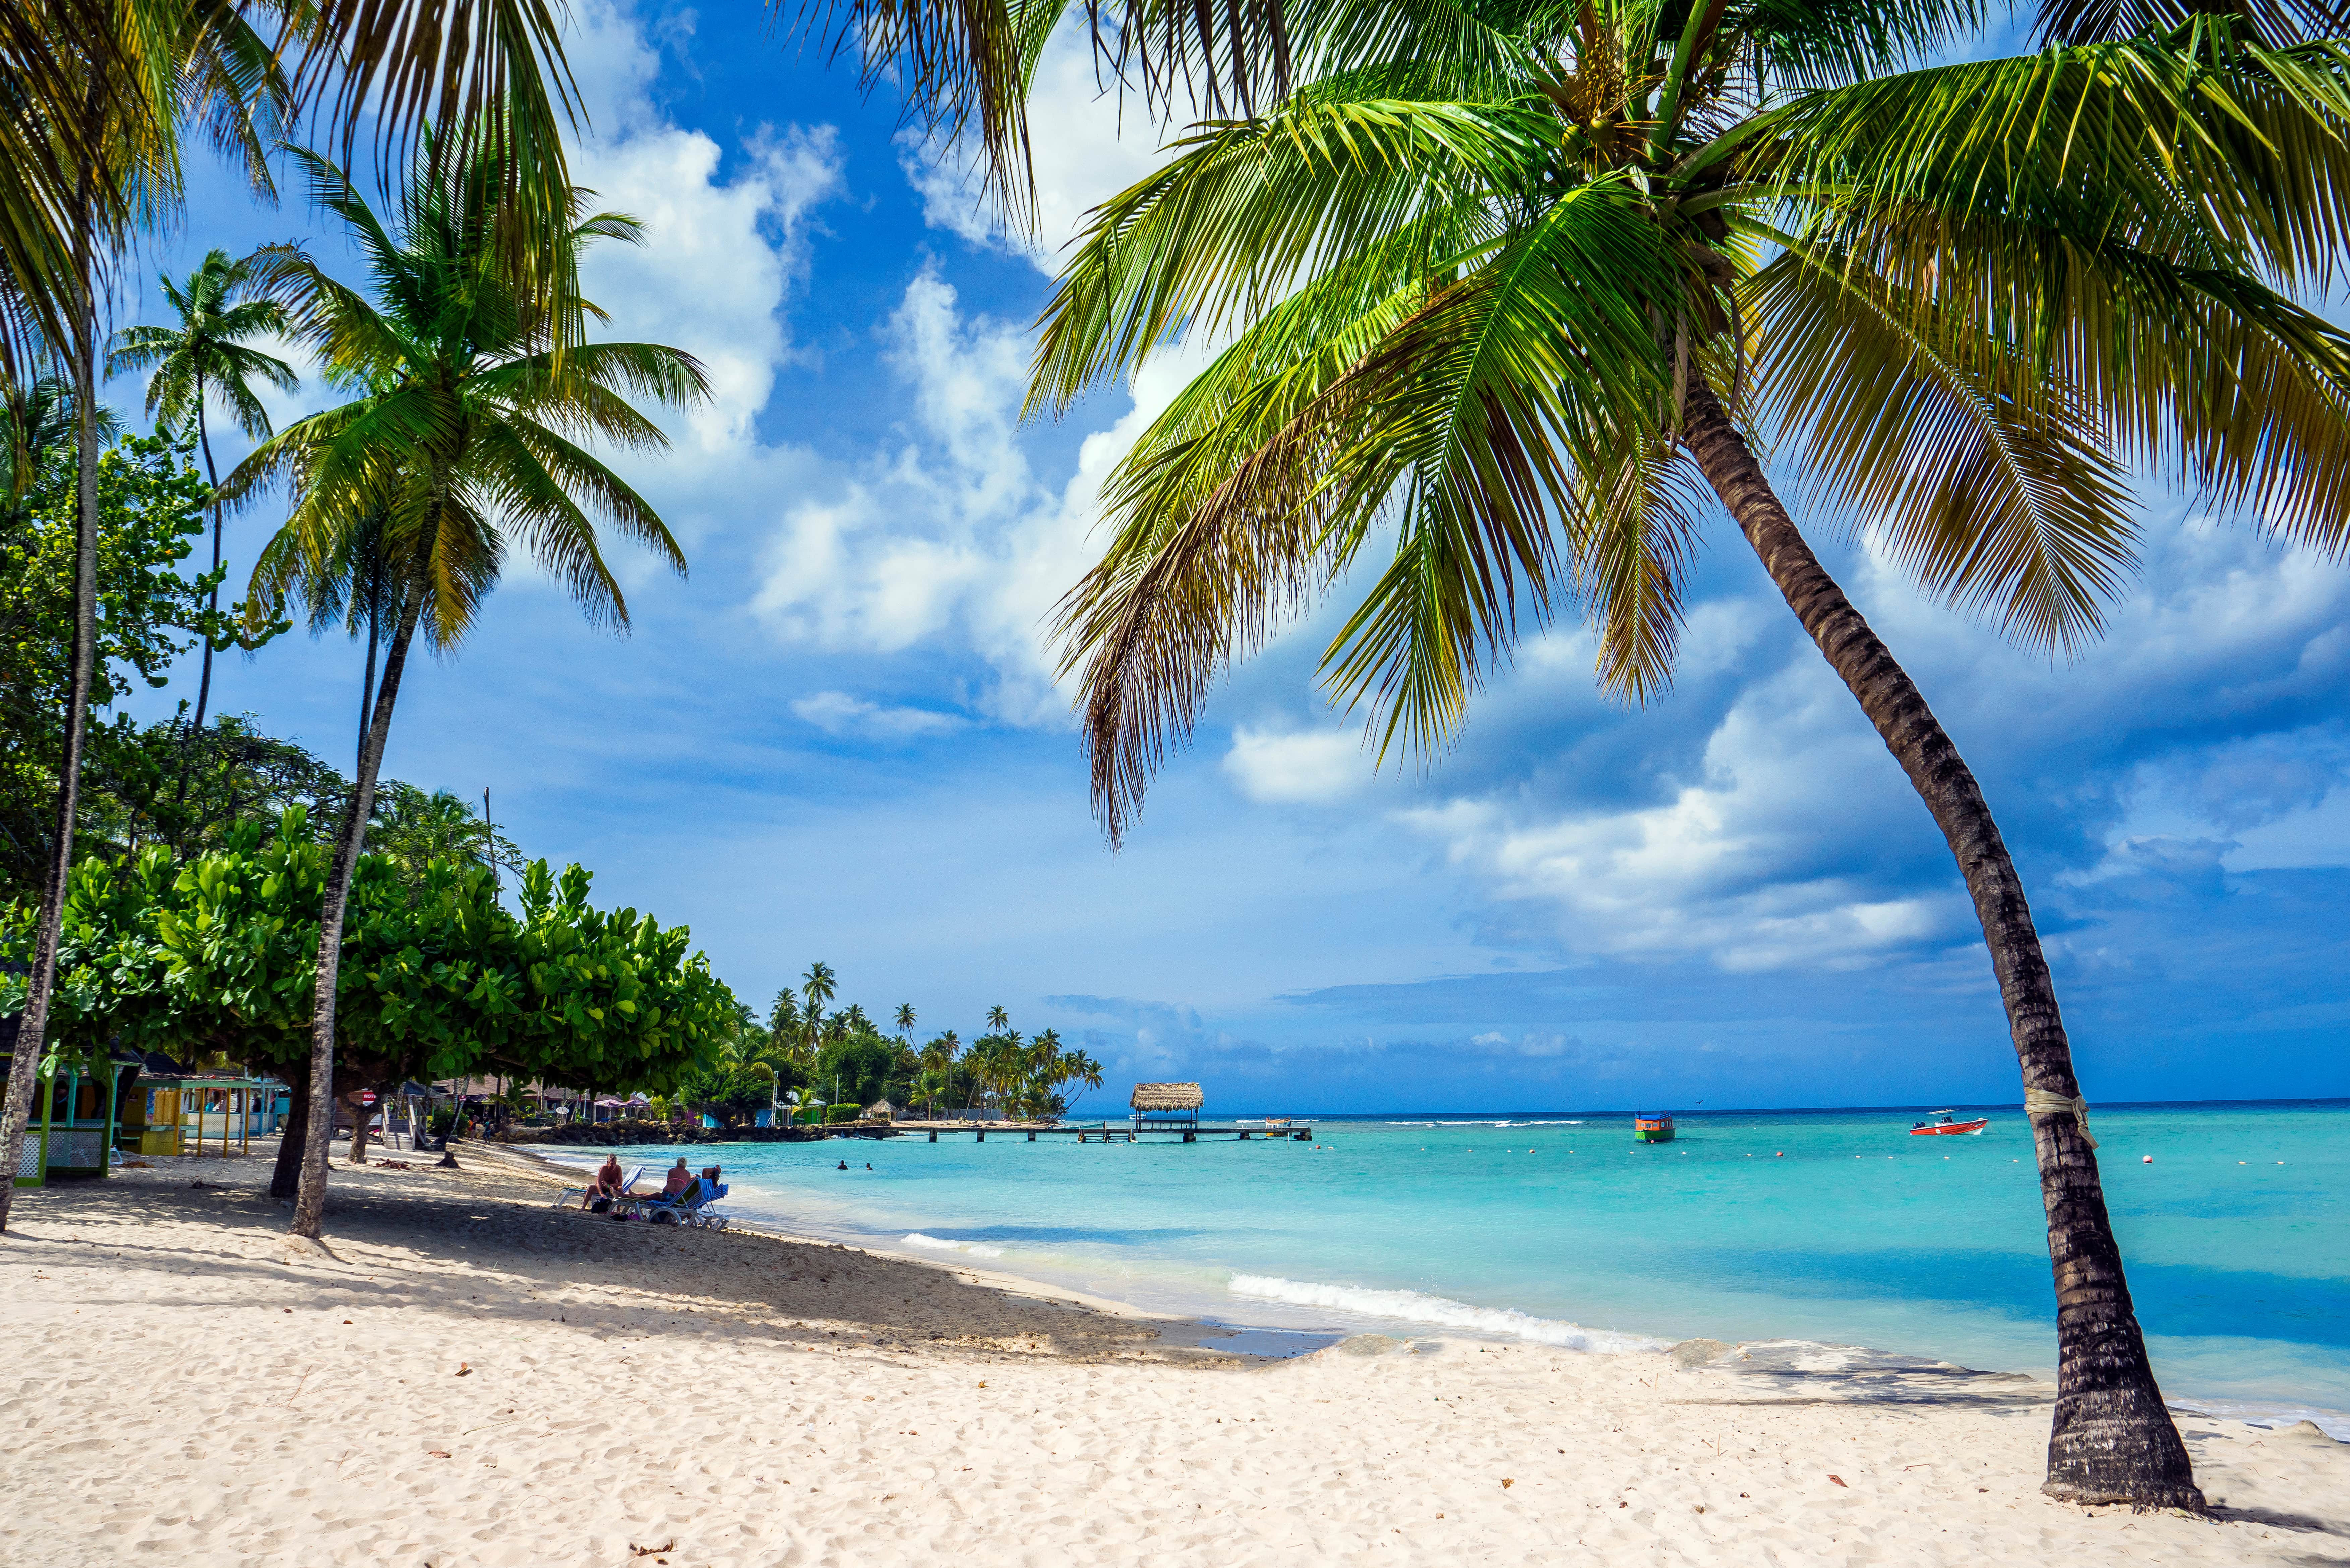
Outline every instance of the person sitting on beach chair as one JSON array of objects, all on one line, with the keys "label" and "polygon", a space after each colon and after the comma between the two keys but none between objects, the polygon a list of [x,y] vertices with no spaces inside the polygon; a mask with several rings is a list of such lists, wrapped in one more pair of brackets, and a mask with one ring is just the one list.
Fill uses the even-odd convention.
[{"label": "person sitting on beach chair", "polygon": [[602,1211],[608,1209],[612,1200],[621,1196],[623,1189],[623,1174],[617,1155],[608,1155],[607,1160],[596,1171],[590,1185],[583,1191],[581,1209],[594,1211]]},{"label": "person sitting on beach chair", "polygon": [[668,1173],[660,1197],[663,1201],[673,1201],[693,1183],[693,1179],[685,1158],[680,1157]]},{"label": "person sitting on beach chair", "polygon": [[640,1165],[621,1177],[617,1158],[615,1155],[593,1174],[588,1187],[562,1187],[555,1201],[557,1208],[567,1206],[577,1197],[583,1210],[595,1212],[603,1212],[629,1200],[635,1183],[643,1176],[644,1168]]}]

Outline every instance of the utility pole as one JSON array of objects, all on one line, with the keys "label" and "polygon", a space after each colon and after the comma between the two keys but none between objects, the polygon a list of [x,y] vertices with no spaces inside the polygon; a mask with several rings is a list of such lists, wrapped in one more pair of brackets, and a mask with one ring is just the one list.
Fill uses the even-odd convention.
[{"label": "utility pole", "polygon": [[491,815],[491,789],[486,784],[483,789],[484,818],[485,850],[494,875],[494,898],[502,901],[502,884],[496,854],[494,824]]}]

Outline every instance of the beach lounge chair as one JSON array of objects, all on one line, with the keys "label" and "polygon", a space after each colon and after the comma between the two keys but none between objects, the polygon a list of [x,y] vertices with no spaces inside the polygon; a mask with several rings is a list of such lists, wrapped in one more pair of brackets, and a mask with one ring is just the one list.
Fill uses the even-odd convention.
[{"label": "beach lounge chair", "polygon": [[628,1218],[639,1218],[655,1223],[685,1222],[700,1207],[704,1200],[698,1183],[688,1187],[672,1199],[658,1196],[631,1198],[614,1211]]},{"label": "beach lounge chair", "polygon": [[713,1189],[706,1180],[697,1179],[671,1200],[656,1198],[635,1200],[630,1209],[632,1215],[653,1223],[671,1222],[692,1227],[724,1229],[725,1216],[710,1214],[706,1207],[729,1190],[723,1183]]},{"label": "beach lounge chair", "polygon": [[[569,1186],[562,1189],[554,1202],[553,1207],[564,1208],[585,1197],[592,1189],[586,1186]],[[640,1165],[629,1171],[624,1177],[620,1191],[622,1199],[626,1199],[636,1183],[643,1175],[646,1168]]]},{"label": "beach lounge chair", "polygon": [[[725,1197],[729,1189],[728,1184],[720,1183],[689,1213],[682,1216],[683,1222],[691,1227],[724,1231],[732,1216],[715,1207],[717,1200]],[[698,1185],[708,1187],[708,1182],[704,1181]]]}]

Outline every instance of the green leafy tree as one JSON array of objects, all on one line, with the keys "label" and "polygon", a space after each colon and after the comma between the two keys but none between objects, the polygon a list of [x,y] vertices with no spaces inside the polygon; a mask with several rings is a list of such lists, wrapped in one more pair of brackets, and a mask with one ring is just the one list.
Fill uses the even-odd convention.
[{"label": "green leafy tree", "polygon": [[897,1054],[884,1038],[867,1030],[826,1044],[810,1072],[811,1085],[836,1103],[866,1106],[887,1096],[898,1068]]},{"label": "green leafy tree", "polygon": [[[219,476],[209,442],[208,405],[217,398],[240,431],[257,441],[270,434],[270,420],[251,383],[257,379],[291,393],[299,379],[285,361],[246,345],[247,338],[285,334],[290,323],[280,302],[253,296],[255,258],[234,260],[214,248],[183,284],[161,276],[165,299],[178,318],[177,326],[136,325],[116,333],[107,374],[150,371],[145,410],[176,428],[193,422],[208,483],[213,488],[209,610],[218,613],[218,590],[226,572],[222,560],[223,508],[218,496]],[[189,732],[202,731],[208,709],[214,643],[204,639],[198,694]]]},{"label": "green leafy tree", "polygon": [[291,514],[255,567],[255,604],[303,603],[314,617],[348,591],[352,539],[376,518],[399,605],[364,751],[323,897],[308,1161],[291,1229],[316,1238],[324,1212],[335,981],[343,912],[411,641],[421,627],[443,650],[463,640],[510,548],[524,548],[567,587],[592,619],[627,627],[626,599],[604,559],[598,522],[649,546],[681,573],[684,558],[654,510],[576,437],[657,450],[666,440],[627,400],[635,393],[680,403],[707,395],[702,369],[690,355],[657,345],[576,343],[556,354],[557,322],[592,307],[571,290],[578,251],[595,238],[639,239],[635,220],[588,211],[577,192],[558,264],[518,260],[512,244],[526,220],[500,192],[512,127],[499,119],[452,137],[428,137],[387,224],[330,160],[296,151],[315,203],[340,219],[370,274],[372,298],[333,280],[307,256],[289,248],[272,257],[269,280],[286,300],[298,337],[324,359],[329,379],[359,393],[353,400],[301,421],[260,447],[228,482],[233,497],[282,477],[293,490]]},{"label": "green leafy tree", "polygon": [[[66,713],[77,677],[73,661],[79,481],[69,453],[53,447],[26,453],[25,492],[0,515],[0,896],[37,897],[54,859],[57,783],[69,751]],[[95,660],[84,682],[89,707],[107,709],[137,686],[162,687],[172,661],[201,639],[235,637],[235,623],[206,604],[214,577],[187,578],[180,571],[202,529],[208,488],[184,439],[161,434],[119,438],[100,460],[95,479],[100,515],[94,553],[101,617],[90,643]],[[91,847],[104,854],[129,854],[143,836],[181,843],[183,815],[168,807],[132,814],[119,794],[84,802],[78,788],[76,836],[91,835]],[[138,779],[146,766],[141,731],[125,715],[109,724],[85,728],[84,746],[96,771],[109,779]],[[25,417],[44,421],[55,416],[29,407]],[[255,645],[275,630],[265,626]]]},{"label": "green leafy tree", "polygon": [[[730,1052],[739,1004],[691,945],[691,933],[629,910],[599,910],[588,901],[592,877],[575,865],[557,877],[542,860],[525,868],[515,912],[499,907],[489,870],[462,858],[432,859],[412,874],[392,857],[367,855],[355,871],[338,970],[337,1072],[348,1090],[388,1087],[404,1079],[496,1075],[513,1083],[594,1084],[671,1096],[741,1063]],[[266,840],[251,822],[231,830],[225,847],[182,864],[158,846],[126,867],[88,858],[75,869],[48,1054],[92,1057],[111,1041],[276,1068],[298,1086],[313,1067],[317,928],[330,852],[294,807]],[[282,1198],[298,1193],[306,1117],[328,1109],[297,1094],[275,1184]],[[0,956],[21,961],[34,936],[31,908],[21,900],[0,909]],[[25,977],[0,970],[0,1014],[21,1008]]]},{"label": "green leafy tree", "polygon": [[1439,747],[1522,629],[1571,608],[1593,620],[1601,684],[1638,701],[1669,678],[1702,497],[1716,498],[1913,783],[1960,865],[2002,988],[2034,1134],[2057,1292],[2060,1381],[2045,1490],[2071,1501],[2198,1505],[2189,1461],[2153,1379],[2102,1196],[2062,1016],[2018,876],[1978,784],[1918,691],[1815,556],[1749,444],[1765,438],[1827,515],[1866,529],[1921,585],[2036,648],[2070,651],[2099,630],[2100,601],[2126,580],[2138,524],[2126,474],[2144,464],[2275,535],[2339,550],[2350,525],[2350,338],[2309,307],[2340,258],[2336,195],[2350,174],[2350,49],[2305,38],[2317,10],[2042,5],[2035,54],[1929,64],[1978,20],[1970,7],[1706,4],[1434,7],[1405,0],[1371,16],[1347,6],[1295,12],[1284,51],[1313,74],[1256,116],[1199,125],[1154,173],[1091,213],[1046,313],[1032,398],[1055,408],[1196,327],[1231,344],[1150,425],[1107,483],[1112,542],[1062,608],[1066,664],[1078,680],[1097,801],[1114,838],[1126,830],[1169,739],[1186,737],[1216,676],[1341,582],[1365,586],[1322,664],[1336,699],[1365,709],[1382,749]]}]

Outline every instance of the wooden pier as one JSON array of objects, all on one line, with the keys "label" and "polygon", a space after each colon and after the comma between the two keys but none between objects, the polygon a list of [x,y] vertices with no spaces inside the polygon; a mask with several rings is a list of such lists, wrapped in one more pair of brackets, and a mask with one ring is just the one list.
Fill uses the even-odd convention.
[{"label": "wooden pier", "polygon": [[1215,1125],[1126,1125],[1112,1123],[1030,1125],[1015,1124],[926,1123],[909,1125],[839,1125],[827,1129],[830,1137],[875,1138],[920,1137],[935,1144],[942,1134],[972,1136],[977,1143],[985,1143],[991,1135],[1034,1143],[1040,1137],[1074,1137],[1081,1144],[1132,1143],[1147,1140],[1193,1143],[1208,1137],[1241,1141],[1312,1141],[1312,1125],[1295,1121]]}]

